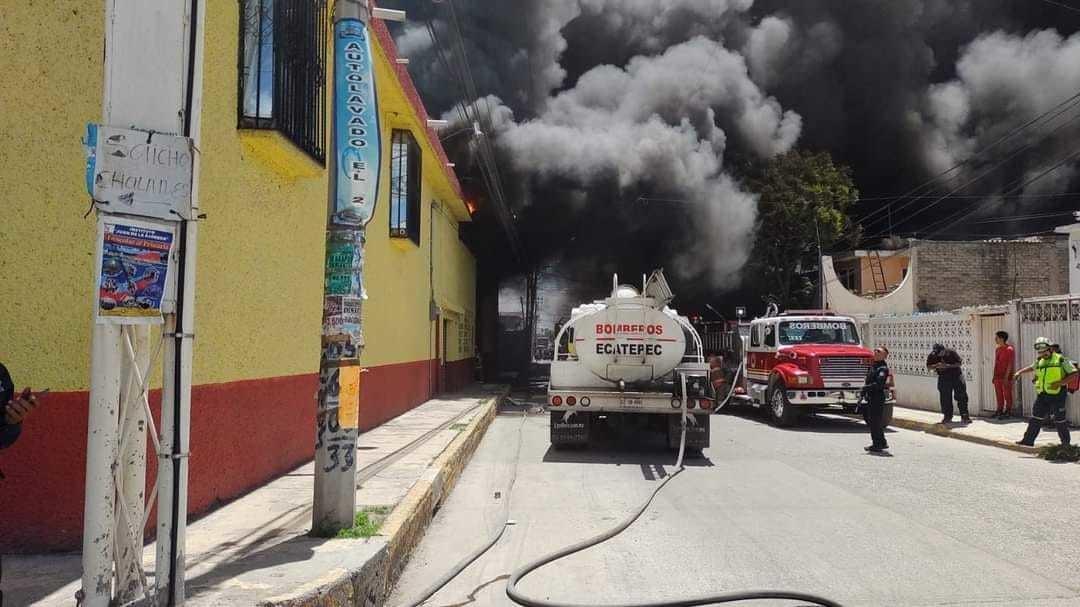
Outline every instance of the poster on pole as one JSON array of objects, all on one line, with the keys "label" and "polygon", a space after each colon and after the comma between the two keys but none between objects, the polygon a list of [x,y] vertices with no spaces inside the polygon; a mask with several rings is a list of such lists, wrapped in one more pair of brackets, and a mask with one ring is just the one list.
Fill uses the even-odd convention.
[{"label": "poster on pole", "polygon": [[172,224],[144,221],[108,215],[99,217],[96,250],[96,274],[95,321],[104,324],[158,324],[162,322],[162,304],[168,282],[172,248],[175,240],[175,229]]},{"label": "poster on pole", "polygon": [[334,140],[331,162],[333,167],[330,221],[332,225],[347,227],[364,227],[374,216],[378,188],[380,160],[380,130],[369,33],[366,24],[358,19],[344,19],[334,23],[335,54],[333,120],[332,136]]}]

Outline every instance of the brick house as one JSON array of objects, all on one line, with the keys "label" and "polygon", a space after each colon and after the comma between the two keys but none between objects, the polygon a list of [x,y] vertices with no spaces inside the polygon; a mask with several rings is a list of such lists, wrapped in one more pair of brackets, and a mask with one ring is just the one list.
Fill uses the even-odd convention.
[{"label": "brick house", "polygon": [[823,258],[829,307],[843,313],[865,315],[901,314],[953,310],[965,307],[1002,304],[1015,299],[1069,293],[1069,244],[1066,234],[1052,235],[1011,240],[954,241],[908,240],[903,247],[889,251],[854,251]]}]

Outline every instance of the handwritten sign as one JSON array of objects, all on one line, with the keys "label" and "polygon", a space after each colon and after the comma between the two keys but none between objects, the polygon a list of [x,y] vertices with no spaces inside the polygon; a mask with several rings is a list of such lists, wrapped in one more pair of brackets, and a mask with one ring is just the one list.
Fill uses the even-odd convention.
[{"label": "handwritten sign", "polygon": [[192,184],[194,149],[190,138],[133,129],[128,129],[88,124],[85,142],[87,152],[86,185],[97,207],[102,211],[177,221],[192,218]]}]

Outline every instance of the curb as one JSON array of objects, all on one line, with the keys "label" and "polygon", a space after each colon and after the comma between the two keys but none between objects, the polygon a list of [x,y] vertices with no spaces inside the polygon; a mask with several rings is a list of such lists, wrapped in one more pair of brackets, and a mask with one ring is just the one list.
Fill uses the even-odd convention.
[{"label": "curb", "polygon": [[890,425],[895,427],[924,432],[930,434],[952,438],[973,443],[1005,449],[1028,454],[1038,455],[1038,447],[1030,447],[1023,445],[1018,445],[1013,442],[999,439],[992,439],[970,434],[955,432],[943,424],[937,423],[930,423],[896,417],[895,413]]},{"label": "curb", "polygon": [[498,402],[507,395],[507,390],[489,399],[484,408],[435,460],[424,475],[395,507],[383,524],[380,535],[386,537],[388,545],[383,589],[376,605],[382,605],[391,592],[404,569],[413,550],[420,542],[437,509],[454,486],[496,415]]},{"label": "curb", "polygon": [[[480,411],[431,464],[423,475],[389,514],[375,538],[385,542],[385,546],[361,567],[347,571],[341,571],[332,579],[324,580],[317,588],[298,597],[276,601],[259,602],[259,607],[381,607],[389,596],[414,549],[420,542],[437,509],[452,489],[496,415],[498,402],[507,395],[508,390],[503,390],[480,405]],[[346,542],[354,542],[359,540],[331,540]]]}]

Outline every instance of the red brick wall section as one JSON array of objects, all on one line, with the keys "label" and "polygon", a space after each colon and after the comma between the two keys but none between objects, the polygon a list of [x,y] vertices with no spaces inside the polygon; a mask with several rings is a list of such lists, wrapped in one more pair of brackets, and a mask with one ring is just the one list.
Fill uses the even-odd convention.
[{"label": "red brick wall section", "polygon": [[[214,509],[313,458],[315,426],[314,418],[317,374],[302,375],[199,386],[193,388],[189,482],[189,510],[193,517]],[[0,552],[28,553],[80,549],[85,485],[85,456],[88,392],[51,393],[28,421],[17,444],[0,452],[0,470],[6,477],[0,481]],[[370,368],[362,377],[360,422],[361,430],[369,430],[413,408],[432,397],[438,370],[438,361],[418,361]],[[473,362],[469,359],[445,364],[443,392],[459,390],[472,382]],[[160,391],[153,391],[149,397],[156,424],[160,421]],[[148,454],[147,488],[151,488],[156,476],[155,459]],[[151,517],[146,536],[150,539],[155,519]]]}]

